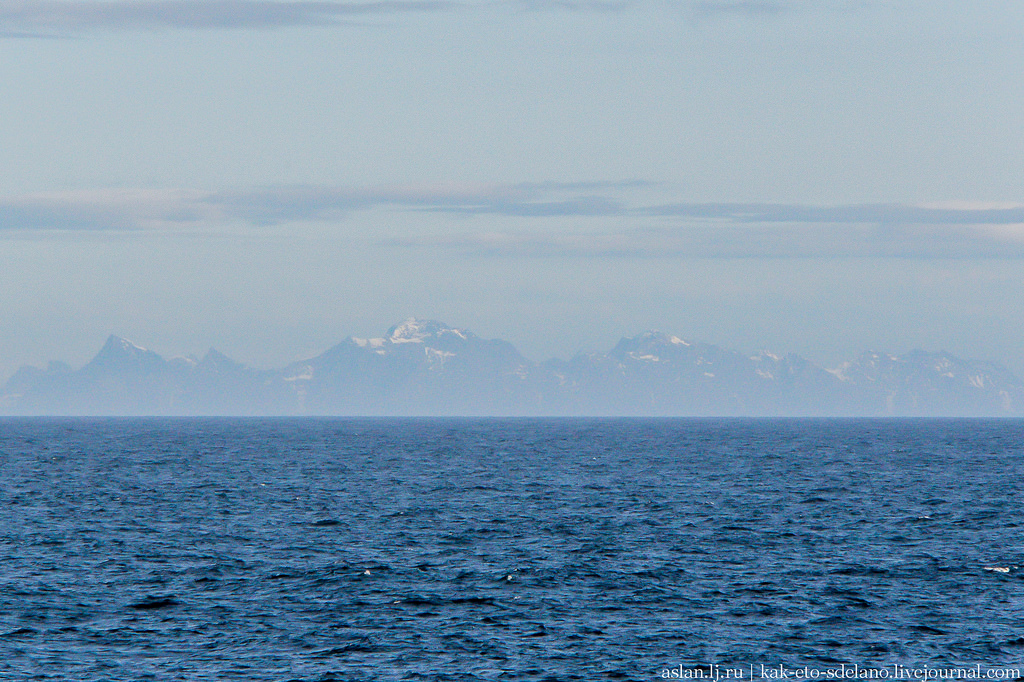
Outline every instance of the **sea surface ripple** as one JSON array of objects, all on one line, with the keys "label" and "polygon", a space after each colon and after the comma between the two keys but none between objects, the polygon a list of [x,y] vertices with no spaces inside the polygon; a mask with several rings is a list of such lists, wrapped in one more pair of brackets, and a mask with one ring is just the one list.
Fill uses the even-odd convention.
[{"label": "sea surface ripple", "polygon": [[143,419],[0,419],[0,680],[653,680],[679,665],[889,666],[1018,665],[1024,656],[1024,422],[1011,420]]}]

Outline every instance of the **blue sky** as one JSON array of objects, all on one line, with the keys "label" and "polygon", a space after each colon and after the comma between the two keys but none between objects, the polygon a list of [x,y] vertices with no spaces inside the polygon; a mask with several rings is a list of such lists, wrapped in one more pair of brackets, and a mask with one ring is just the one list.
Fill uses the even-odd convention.
[{"label": "blue sky", "polygon": [[354,2],[0,0],[0,376],[57,358],[83,364],[113,332],[168,355],[204,353],[211,346],[254,366],[275,366],[318,353],[347,335],[374,336],[408,315],[431,317],[512,342],[534,360],[611,347],[619,338],[652,328],[745,350],[793,351],[828,365],[868,349],[902,352],[918,347],[999,361],[1024,374],[1024,129],[1024,4],[1016,2],[750,0],[453,2],[437,0]]}]

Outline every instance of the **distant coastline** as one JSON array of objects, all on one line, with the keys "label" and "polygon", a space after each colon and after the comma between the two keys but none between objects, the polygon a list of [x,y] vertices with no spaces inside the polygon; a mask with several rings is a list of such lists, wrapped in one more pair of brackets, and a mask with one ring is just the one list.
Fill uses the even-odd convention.
[{"label": "distant coastline", "polygon": [[529,361],[507,341],[482,339],[471,332],[436,321],[409,318],[375,339],[348,338],[314,358],[269,371],[249,368],[212,349],[202,358],[165,358],[121,337],[111,336],[93,360],[77,370],[63,362],[51,362],[46,369],[24,366],[0,389],[0,415],[159,416],[590,416],[655,417],[659,416],[752,417],[1024,417],[1024,381],[995,363],[960,358],[943,352],[913,351],[901,356],[869,351],[834,368],[823,368],[797,355],[749,354],[654,331],[623,339],[609,352],[577,355],[569,360]]}]

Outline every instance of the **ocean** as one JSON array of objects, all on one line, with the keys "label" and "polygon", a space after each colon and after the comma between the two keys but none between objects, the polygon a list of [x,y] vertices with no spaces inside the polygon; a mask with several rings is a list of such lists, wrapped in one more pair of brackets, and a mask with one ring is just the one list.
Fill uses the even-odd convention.
[{"label": "ocean", "polygon": [[937,678],[953,669],[1001,680],[1024,666],[1024,420],[479,419],[8,419],[0,420],[0,680],[565,680]]}]

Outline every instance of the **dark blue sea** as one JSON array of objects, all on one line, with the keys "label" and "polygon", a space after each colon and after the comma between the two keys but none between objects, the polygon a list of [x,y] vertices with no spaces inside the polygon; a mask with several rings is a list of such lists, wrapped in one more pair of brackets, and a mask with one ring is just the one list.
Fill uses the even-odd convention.
[{"label": "dark blue sea", "polygon": [[836,420],[0,419],[0,680],[646,680],[711,677],[732,669],[758,678],[777,670],[823,676],[838,670],[904,672],[972,667],[983,675],[1012,676],[1004,670],[1024,666],[1024,420]]}]

